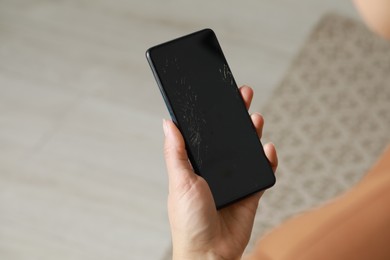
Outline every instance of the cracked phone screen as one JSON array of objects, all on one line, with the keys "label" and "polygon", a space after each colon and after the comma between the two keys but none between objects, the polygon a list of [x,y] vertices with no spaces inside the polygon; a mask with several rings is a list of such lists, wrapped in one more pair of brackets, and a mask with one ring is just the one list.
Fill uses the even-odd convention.
[{"label": "cracked phone screen", "polygon": [[182,134],[186,144],[186,149],[195,172],[205,178],[211,189],[217,208],[222,207],[258,191],[272,186],[275,181],[272,170],[264,154],[263,149],[232,74],[215,35],[211,29],[206,29],[154,47],[148,50],[147,57],[157,80],[161,91],[172,117]]}]

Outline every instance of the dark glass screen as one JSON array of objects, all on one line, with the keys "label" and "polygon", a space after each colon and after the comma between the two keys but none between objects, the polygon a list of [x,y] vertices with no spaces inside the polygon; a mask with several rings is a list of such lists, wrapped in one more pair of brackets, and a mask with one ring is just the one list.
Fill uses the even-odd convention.
[{"label": "dark glass screen", "polygon": [[228,204],[255,192],[272,186],[275,181],[274,175],[268,161],[265,156],[260,142],[228,65],[213,30],[206,29],[154,47],[148,50],[147,56],[155,75],[170,113],[184,137],[188,153],[195,172],[202,176],[208,182],[218,208]]}]

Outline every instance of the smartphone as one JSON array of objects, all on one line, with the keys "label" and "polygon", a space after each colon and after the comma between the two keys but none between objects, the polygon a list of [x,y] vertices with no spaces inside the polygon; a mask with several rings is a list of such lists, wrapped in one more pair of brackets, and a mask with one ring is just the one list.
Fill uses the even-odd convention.
[{"label": "smartphone", "polygon": [[184,139],[188,156],[194,171],[206,180],[212,193],[216,207],[219,209],[259,191],[273,186],[275,182],[275,177],[269,162],[266,157],[263,148],[249,114],[215,34],[211,29],[204,29],[153,47],[147,50],[146,56],[172,119],[182,134]]}]

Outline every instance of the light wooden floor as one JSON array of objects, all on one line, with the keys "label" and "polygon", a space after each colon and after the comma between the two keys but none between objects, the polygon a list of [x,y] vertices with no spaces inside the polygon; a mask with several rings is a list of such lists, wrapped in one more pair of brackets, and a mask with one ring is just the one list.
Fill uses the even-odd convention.
[{"label": "light wooden floor", "polygon": [[167,184],[162,153],[161,119],[168,115],[144,56],[145,49],[155,44],[208,26],[215,30],[238,82],[252,85],[256,92],[254,107],[259,109],[278,82],[310,30],[324,12],[333,11],[356,17],[356,12],[349,1],[291,0],[225,1],[124,1],[66,1],[34,0],[28,1],[0,0],[0,259],[159,259],[170,244],[169,230],[166,213]]}]

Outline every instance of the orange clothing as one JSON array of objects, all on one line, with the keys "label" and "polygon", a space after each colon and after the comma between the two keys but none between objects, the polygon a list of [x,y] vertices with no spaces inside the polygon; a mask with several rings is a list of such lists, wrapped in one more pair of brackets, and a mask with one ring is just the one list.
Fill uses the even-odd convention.
[{"label": "orange clothing", "polygon": [[390,146],[374,166],[359,183],[346,193],[322,206],[295,217],[285,222],[258,241],[252,253],[247,259],[272,260],[320,260],[324,259],[339,260],[358,260],[363,259],[382,260],[390,260]]}]

